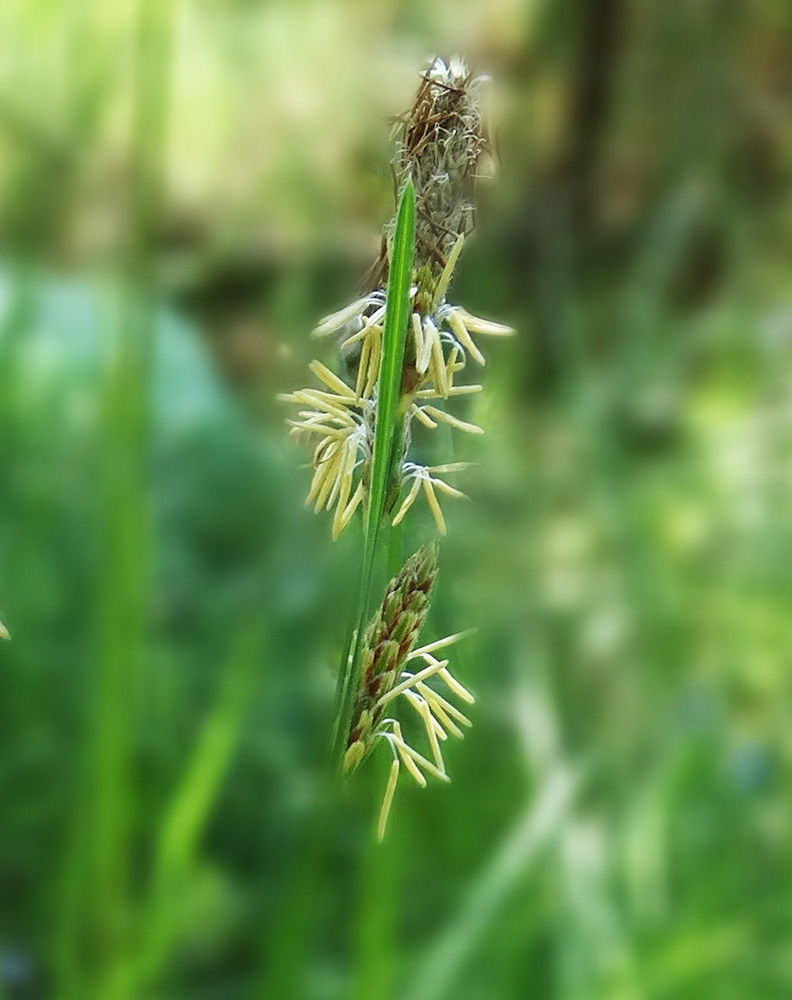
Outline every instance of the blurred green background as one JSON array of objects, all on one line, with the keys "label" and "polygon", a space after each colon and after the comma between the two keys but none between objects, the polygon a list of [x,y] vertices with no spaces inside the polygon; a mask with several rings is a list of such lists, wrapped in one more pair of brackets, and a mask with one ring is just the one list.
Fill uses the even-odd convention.
[{"label": "blurred green background", "polygon": [[[792,997],[792,6],[767,0],[411,0],[2,0],[0,33],[0,615],[14,638],[0,647],[0,999],[5,1000],[487,1000],[766,1000]],[[429,55],[458,53],[493,78],[488,97],[500,163],[497,181],[482,187],[478,233],[463,254],[453,299],[520,332],[489,349],[484,392],[469,413],[488,428],[486,438],[458,444],[473,504],[445,504],[449,526],[427,640],[477,624],[479,635],[453,652],[456,674],[477,694],[473,731],[447,754],[451,785],[399,786],[385,845],[371,844],[384,761],[366,765],[319,850],[309,839],[337,661],[352,603],[359,525],[332,546],[328,519],[304,510],[307,456],[289,442],[275,394],[306,384],[315,321],[350,300],[392,211],[387,118],[407,108]],[[426,512],[414,512],[403,544],[411,551],[433,531]]]}]

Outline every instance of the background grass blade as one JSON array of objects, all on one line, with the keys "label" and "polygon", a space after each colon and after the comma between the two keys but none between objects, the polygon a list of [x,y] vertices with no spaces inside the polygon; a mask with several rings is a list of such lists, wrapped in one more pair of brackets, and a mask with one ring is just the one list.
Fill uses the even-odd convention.
[{"label": "background grass blade", "polygon": [[471,881],[465,898],[445,929],[430,948],[403,996],[403,1000],[439,1000],[452,994],[455,985],[479,942],[496,922],[498,912],[526,872],[542,855],[543,849],[555,838],[571,804],[576,787],[577,777],[569,767],[559,764],[548,775],[538,795],[526,807],[523,813],[475,879]]}]

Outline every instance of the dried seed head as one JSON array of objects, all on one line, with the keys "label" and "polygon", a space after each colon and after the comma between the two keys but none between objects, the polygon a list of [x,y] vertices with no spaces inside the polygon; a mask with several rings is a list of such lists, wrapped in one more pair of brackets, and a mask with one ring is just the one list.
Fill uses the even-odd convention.
[{"label": "dried seed head", "polygon": [[[429,312],[429,302],[456,243],[474,228],[474,193],[477,162],[486,145],[479,106],[478,79],[470,74],[463,60],[455,56],[448,62],[437,56],[423,75],[413,105],[396,123],[397,154],[392,165],[396,198],[409,177],[413,180],[416,202],[416,233],[415,266],[418,285],[417,305],[421,313]],[[388,270],[388,246],[393,227],[391,223],[383,240],[379,258],[367,277],[366,289],[386,286]]]},{"label": "dried seed head", "polygon": [[405,564],[401,571],[388,585],[382,604],[367,628],[364,639],[360,684],[354,704],[345,765],[346,770],[352,770],[360,761],[371,743],[374,731],[381,720],[384,708],[380,702],[395,686],[424,622],[428,608],[429,595],[437,573],[437,546],[431,543],[417,551]]},{"label": "dried seed head", "polygon": [[448,63],[437,57],[423,78],[412,107],[402,121],[395,172],[399,187],[411,176],[416,191],[416,269],[428,267],[436,283],[459,236],[468,234],[474,227],[473,197],[475,168],[484,143],[474,80],[461,60],[453,59]]}]

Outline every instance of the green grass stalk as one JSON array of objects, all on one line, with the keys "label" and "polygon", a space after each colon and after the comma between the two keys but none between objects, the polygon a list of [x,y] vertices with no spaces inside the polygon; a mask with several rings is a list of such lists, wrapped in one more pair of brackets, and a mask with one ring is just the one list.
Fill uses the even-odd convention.
[{"label": "green grass stalk", "polygon": [[134,737],[140,676],[147,648],[146,625],[151,542],[148,480],[150,375],[153,348],[155,299],[153,250],[160,205],[167,118],[173,0],[141,0],[138,10],[137,60],[132,127],[132,182],[120,311],[103,388],[104,462],[102,479],[103,533],[102,593],[98,597],[98,645],[92,718],[87,733],[83,805],[75,817],[73,866],[76,877],[75,895],[63,933],[63,950],[70,956],[61,969],[61,996],[115,998],[111,988],[129,929],[131,835],[135,806],[132,792]]},{"label": "green grass stalk", "polygon": [[410,306],[410,288],[412,280],[415,238],[415,197],[412,183],[408,180],[401,194],[392,248],[387,289],[385,326],[379,374],[377,408],[369,497],[364,526],[364,550],[357,607],[355,615],[356,631],[350,637],[343,655],[339,677],[337,704],[332,735],[331,772],[333,782],[337,783],[341,775],[354,698],[360,673],[361,659],[361,640],[369,610],[370,596],[378,543],[388,489],[401,439],[398,412],[405,344]]}]

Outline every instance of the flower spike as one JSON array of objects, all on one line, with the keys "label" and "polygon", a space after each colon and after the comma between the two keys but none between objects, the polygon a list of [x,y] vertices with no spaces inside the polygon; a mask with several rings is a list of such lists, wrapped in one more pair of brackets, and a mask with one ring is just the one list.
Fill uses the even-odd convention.
[{"label": "flower spike", "polygon": [[[429,596],[437,573],[437,546],[431,545],[416,551],[386,589],[384,600],[365,633],[361,677],[355,701],[343,768],[348,775],[355,771],[380,739],[387,740],[393,753],[393,761],[380,812],[378,834],[380,841],[384,834],[401,766],[405,768],[418,785],[425,786],[427,774],[445,782],[449,780],[440,746],[451,735],[461,738],[463,734],[457,723],[469,726],[471,721],[427,682],[439,679],[451,694],[470,704],[474,701],[473,696],[450,672],[448,659],[437,660],[432,654],[434,650],[447,647],[471,634],[471,629],[415,649],[414,645],[426,617]],[[422,722],[431,757],[423,755],[406,741],[399,720],[384,713],[402,700],[411,706]],[[425,664],[414,671],[409,665],[419,659]]]}]

